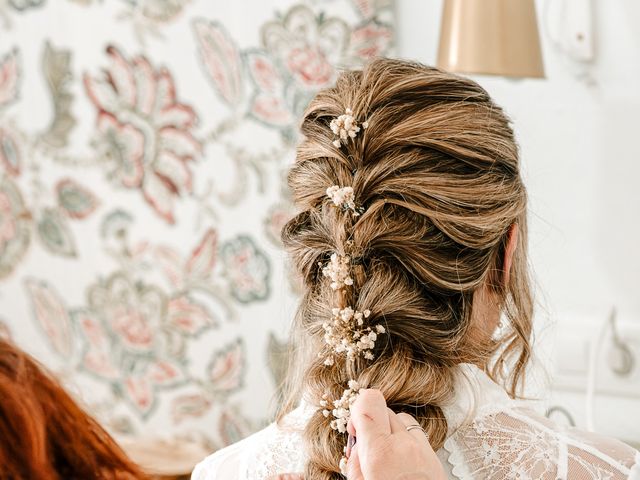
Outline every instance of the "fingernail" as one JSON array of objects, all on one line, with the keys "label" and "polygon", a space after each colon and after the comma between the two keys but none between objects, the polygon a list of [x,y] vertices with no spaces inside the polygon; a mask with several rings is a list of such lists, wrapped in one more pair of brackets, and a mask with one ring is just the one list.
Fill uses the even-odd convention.
[{"label": "fingernail", "polygon": [[348,437],[346,454],[346,458],[349,458],[350,454],[352,449],[356,443],[356,437],[350,434],[349,433]]}]

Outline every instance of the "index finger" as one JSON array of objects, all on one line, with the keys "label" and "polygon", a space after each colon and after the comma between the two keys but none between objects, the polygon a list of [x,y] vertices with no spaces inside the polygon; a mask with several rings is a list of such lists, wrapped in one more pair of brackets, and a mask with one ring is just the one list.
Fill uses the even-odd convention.
[{"label": "index finger", "polygon": [[380,435],[389,435],[391,431],[387,409],[386,402],[382,394],[379,390],[371,389],[361,389],[356,400],[350,408],[350,418],[347,429],[353,435],[357,436],[359,442],[367,442],[367,440]]}]

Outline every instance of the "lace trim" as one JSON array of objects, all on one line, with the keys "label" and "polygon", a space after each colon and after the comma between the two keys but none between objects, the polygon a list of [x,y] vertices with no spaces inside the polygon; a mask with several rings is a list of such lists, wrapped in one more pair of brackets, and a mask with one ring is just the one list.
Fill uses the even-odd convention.
[{"label": "lace trim", "polygon": [[268,480],[279,474],[300,472],[304,471],[306,460],[306,454],[303,447],[302,433],[306,425],[316,410],[312,405],[303,399],[298,407],[287,415],[279,426],[274,423],[269,426],[274,428],[266,441],[262,442],[249,451],[245,452],[245,466],[242,471],[244,475],[239,478],[250,480]]},{"label": "lace trim", "polygon": [[[578,478],[585,480],[608,479],[640,480],[640,452],[614,440],[580,431],[560,428],[519,401],[511,400],[502,389],[477,368],[466,365],[461,368],[454,400],[443,408],[450,430],[444,445],[437,453],[452,478],[463,480],[559,479]],[[303,470],[307,458],[302,445],[302,431],[316,409],[304,398],[299,407],[287,415],[281,425],[274,424],[238,443],[213,454],[196,467],[191,480],[266,480],[274,474],[289,473]]]},{"label": "lace trim", "polygon": [[[616,458],[580,437],[581,432],[555,428],[545,423],[546,419],[525,408],[505,408],[499,406],[482,410],[472,423],[462,426],[446,440],[443,448],[448,454],[447,461],[451,467],[452,476],[461,480],[473,480],[479,478],[498,480],[511,479],[527,480],[537,478],[565,480],[569,478],[598,479],[621,479],[640,480],[640,453],[625,445],[631,455],[627,460]],[[622,450],[616,450],[622,455]]]},{"label": "lace trim", "polygon": [[465,426],[472,428],[474,424],[482,422],[482,420],[500,413],[508,414],[513,410],[512,405],[498,404],[492,405],[485,405],[481,407],[476,407],[476,415],[471,423],[464,425],[458,425],[455,427],[456,431],[450,433],[442,448],[448,453],[447,460],[452,468],[451,472],[458,480],[474,480],[474,476],[470,470],[468,463],[461,448],[459,448],[457,440],[457,433],[461,431]]}]

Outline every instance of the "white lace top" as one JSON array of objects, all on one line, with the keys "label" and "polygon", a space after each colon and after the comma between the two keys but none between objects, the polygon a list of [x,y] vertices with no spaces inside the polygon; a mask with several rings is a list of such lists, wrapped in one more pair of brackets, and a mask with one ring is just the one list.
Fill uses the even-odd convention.
[{"label": "white lace top", "polygon": [[[462,365],[457,379],[454,400],[443,409],[449,425],[449,434],[443,448],[437,452],[450,479],[469,480],[473,479],[506,480],[542,479],[546,480],[573,479],[585,480],[608,479],[640,480],[640,452],[617,440],[559,426],[534,412],[520,401],[510,399],[507,394],[476,366]],[[191,480],[266,480],[278,474],[303,472],[306,459],[301,434],[308,419],[314,412],[314,407],[304,403],[287,415],[281,425],[272,424],[259,432],[206,458],[194,470]]]}]

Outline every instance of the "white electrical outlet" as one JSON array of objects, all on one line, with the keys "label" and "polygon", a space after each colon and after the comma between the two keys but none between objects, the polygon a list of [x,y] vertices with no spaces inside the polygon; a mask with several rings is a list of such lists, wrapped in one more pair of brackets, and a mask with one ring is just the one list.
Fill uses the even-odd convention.
[{"label": "white electrical outlet", "polygon": [[604,315],[596,317],[565,317],[557,323],[554,353],[550,358],[553,375],[553,381],[548,404],[554,414],[575,423],[578,427],[615,437],[634,445],[640,444],[640,321],[612,321]]},{"label": "white electrical outlet", "polygon": [[640,398],[640,324],[628,322],[616,324],[617,337],[610,329],[603,339],[598,353],[599,357],[596,372],[596,392],[601,391],[615,395],[622,395]]},{"label": "white electrical outlet", "polygon": [[[554,372],[553,389],[586,392],[589,375],[594,375],[594,393],[603,394],[640,399],[640,322],[624,321],[615,322],[615,334],[612,329],[612,324],[605,319],[589,319],[582,318],[559,321],[553,364]],[[590,372],[590,365],[594,365],[592,355],[596,355],[594,372]]]}]

